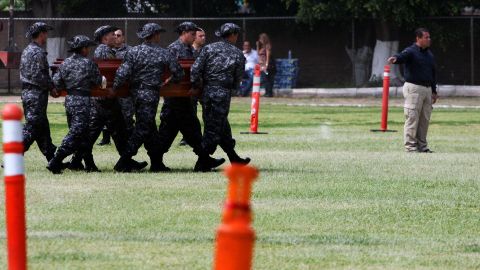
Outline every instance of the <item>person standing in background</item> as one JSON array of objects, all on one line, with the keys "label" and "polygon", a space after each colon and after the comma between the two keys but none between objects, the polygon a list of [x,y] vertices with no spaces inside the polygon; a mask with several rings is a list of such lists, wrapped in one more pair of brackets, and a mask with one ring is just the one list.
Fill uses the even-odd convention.
[{"label": "person standing in background", "polygon": [[244,96],[245,97],[249,95],[252,89],[253,83],[253,78],[255,65],[258,64],[258,54],[256,50],[253,50],[249,41],[244,41],[243,46],[243,54],[246,60],[245,66],[245,70],[242,83],[240,89],[240,96]]},{"label": "person standing in background", "polygon": [[434,56],[430,50],[431,41],[429,31],[425,28],[420,28],[415,31],[416,38],[416,42],[399,53],[387,59],[390,64],[405,64],[405,72],[404,76],[406,81],[403,87],[403,94],[405,99],[404,108],[405,121],[404,130],[404,147],[407,152],[413,152],[432,153],[427,144],[427,135],[432,109],[432,104],[436,103],[438,97]]},{"label": "person standing in background", "polygon": [[274,60],[272,54],[272,45],[268,36],[266,33],[261,33],[258,40],[256,44],[258,56],[258,63],[260,66],[262,72],[261,75],[261,81],[265,86],[265,97],[273,97],[273,87],[276,70]]},{"label": "person standing in background", "polygon": [[124,35],[123,30],[119,29],[114,32],[115,38],[116,36],[115,42],[115,46],[114,51],[115,49],[115,55],[116,59],[123,59],[125,54],[131,47],[125,43],[125,39]]},{"label": "person standing in background", "polygon": [[192,45],[193,49],[193,57],[196,58],[197,58],[200,53],[201,49],[205,46],[206,40],[206,35],[204,30],[200,28],[197,30],[195,39]]}]

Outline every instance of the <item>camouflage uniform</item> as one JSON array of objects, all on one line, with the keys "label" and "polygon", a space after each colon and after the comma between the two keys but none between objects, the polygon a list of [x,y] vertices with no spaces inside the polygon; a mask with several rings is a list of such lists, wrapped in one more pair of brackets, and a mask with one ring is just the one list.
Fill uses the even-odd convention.
[{"label": "camouflage uniform", "polygon": [[[47,60],[47,52],[36,43],[32,42],[22,51],[20,66],[20,79],[22,83],[22,101],[26,122],[23,131],[24,152],[28,151],[31,145],[36,141],[40,150],[45,157],[49,160],[53,157],[56,147],[53,145],[50,132],[49,122],[47,116],[47,108],[49,91],[54,88],[49,72],[49,66]],[[31,38],[31,35],[42,31],[46,31],[53,28],[43,23],[36,23],[32,25],[27,33],[27,38]]]},{"label": "camouflage uniform", "polygon": [[[130,95],[126,97],[120,97],[118,100],[120,104],[122,111],[122,113],[125,124],[128,137],[132,134],[135,122],[134,120],[134,116],[135,112],[133,100],[131,96]],[[127,51],[131,49],[132,47],[125,44],[124,43],[121,47],[113,49],[116,51],[115,56],[118,59],[124,59],[124,57]]]},{"label": "camouflage uniform", "polygon": [[100,44],[95,50],[94,54],[94,58],[97,59],[101,59],[105,60],[110,59],[116,59],[116,50],[104,44]]},{"label": "camouflage uniform", "polygon": [[[191,81],[195,88],[200,88],[202,79],[204,85],[202,98],[203,116],[205,123],[202,145],[203,149],[209,154],[213,154],[218,144],[226,152],[232,162],[248,163],[251,160],[243,160],[239,158],[234,151],[235,141],[232,137],[231,128],[228,119],[232,91],[238,89],[243,75],[245,60],[242,51],[226,40],[223,40],[210,44],[204,47],[192,67],[191,72]],[[240,28],[234,24],[228,23],[223,25],[216,35],[223,36],[239,32]]]},{"label": "camouflage uniform", "polygon": [[[104,126],[106,126],[114,141],[118,153],[121,155],[125,149],[127,138],[126,129],[121,108],[117,98],[92,97],[90,124],[90,137],[92,140],[87,150],[90,154],[93,150],[93,145],[101,133]],[[115,52],[113,48],[111,48],[104,44],[100,44],[96,49],[93,58],[106,60],[107,59],[115,59]],[[102,26],[95,31],[95,39],[100,40],[103,35],[109,32],[114,31],[119,28],[108,26]]]},{"label": "camouflage uniform", "polygon": [[[162,146],[157,129],[155,119],[159,102],[159,89],[162,83],[161,79],[164,71],[167,66],[172,74],[172,82],[178,82],[184,75],[183,70],[177,62],[168,51],[153,43],[146,41],[139,45],[134,47],[127,52],[125,56],[124,61],[117,71],[114,81],[113,89],[117,89],[128,80],[131,94],[133,98],[135,107],[136,124],[133,132],[128,141],[125,152],[115,167],[117,171],[128,171],[129,169],[122,166],[123,160],[127,160],[137,154],[139,148],[143,143],[152,161],[152,167],[156,166],[159,161],[157,156],[161,151]],[[138,37],[144,39],[154,34],[163,30],[158,24],[150,23],[144,26],[141,32],[137,33]]]},{"label": "camouflage uniform", "polygon": [[57,151],[65,156],[72,154],[76,150],[80,150],[81,146],[85,147],[87,143],[85,142],[89,135],[90,103],[90,94],[92,87],[102,84],[102,77],[97,65],[89,59],[79,54],[75,53],[66,59],[60,67],[58,71],[54,76],[54,82],[57,88],[62,89],[67,89],[67,95],[65,101],[65,105],[69,126],[69,132],[62,142]]},{"label": "camouflage uniform", "polygon": [[[90,94],[93,87],[102,83],[102,77],[97,65],[89,59],[75,52],[71,56],[64,60],[64,61],[55,74],[53,78],[54,83],[57,89],[67,89],[67,95],[65,99],[65,105],[67,116],[67,120],[69,127],[69,132],[64,138],[54,157],[47,168],[54,173],[60,173],[63,168],[59,165],[64,158],[76,151],[83,153],[88,146],[89,138],[90,102]],[[75,37],[69,42],[70,48],[70,52],[89,46],[93,46],[96,44],[86,36],[80,35]]]},{"label": "camouflage uniform", "polygon": [[[193,109],[192,102],[190,97],[165,97],[160,116],[161,122],[159,129],[160,136],[163,148],[161,153],[167,153],[179,131],[183,134],[184,139],[193,149],[198,156],[201,150],[201,139],[202,141],[201,126],[199,120]],[[168,46],[168,49],[176,59],[193,59],[193,51],[191,46],[183,43],[179,39]]]},{"label": "camouflage uniform", "polygon": [[115,50],[115,57],[118,59],[124,59],[124,57],[127,51],[131,49],[132,47],[126,44],[123,44],[121,47],[113,49]]}]

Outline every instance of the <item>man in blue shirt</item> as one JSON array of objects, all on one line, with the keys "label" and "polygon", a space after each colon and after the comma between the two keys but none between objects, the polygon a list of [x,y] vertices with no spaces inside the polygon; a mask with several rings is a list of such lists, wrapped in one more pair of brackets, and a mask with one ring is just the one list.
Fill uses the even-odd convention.
[{"label": "man in blue shirt", "polygon": [[405,120],[404,133],[404,144],[406,152],[415,152],[432,153],[427,144],[427,135],[432,108],[438,97],[436,89],[436,77],[434,57],[429,48],[431,43],[430,34],[428,30],[424,28],[420,28],[415,31],[416,38],[416,42],[399,53],[389,58],[388,61],[391,64],[404,64],[404,76],[406,81],[403,87],[403,94],[405,99],[404,108]]}]

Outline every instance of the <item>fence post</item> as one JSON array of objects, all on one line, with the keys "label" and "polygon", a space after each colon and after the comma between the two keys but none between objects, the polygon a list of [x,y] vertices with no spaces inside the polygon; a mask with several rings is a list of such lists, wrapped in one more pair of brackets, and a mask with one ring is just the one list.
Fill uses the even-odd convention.
[{"label": "fence post", "polygon": [[470,50],[471,56],[471,85],[474,85],[475,83],[475,75],[474,69],[475,71],[474,60],[475,56],[474,49],[475,49],[474,45],[474,16],[470,17],[470,42],[471,52]]}]

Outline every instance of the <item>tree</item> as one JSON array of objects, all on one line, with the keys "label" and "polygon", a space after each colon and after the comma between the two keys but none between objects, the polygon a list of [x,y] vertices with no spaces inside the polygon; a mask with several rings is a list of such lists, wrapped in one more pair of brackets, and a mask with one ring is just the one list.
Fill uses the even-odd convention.
[{"label": "tree", "polygon": [[238,8],[237,4],[235,0],[169,0],[162,1],[167,7],[165,11],[164,16],[180,17],[213,17],[230,16],[234,14]]},{"label": "tree", "polygon": [[[398,31],[399,27],[416,28],[419,18],[430,16],[446,16],[459,15],[465,6],[476,5],[480,4],[478,0],[436,0],[434,1],[426,0],[323,0],[283,0],[287,5],[298,4],[297,16],[300,21],[308,24],[312,27],[320,21],[339,21],[352,18],[357,20],[374,19],[376,23],[375,27],[376,39],[377,40],[373,55],[371,80],[378,80],[382,78],[383,74],[383,66],[387,57],[393,53],[398,52]],[[400,77],[398,67],[395,66],[392,73],[392,80],[396,77]]]},{"label": "tree", "polygon": [[[0,11],[8,11],[9,7],[9,0],[0,0]],[[17,10],[21,10],[25,9],[25,1],[14,1],[14,9]]]}]

